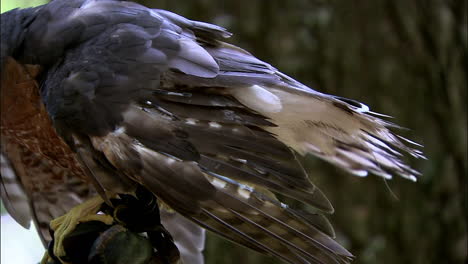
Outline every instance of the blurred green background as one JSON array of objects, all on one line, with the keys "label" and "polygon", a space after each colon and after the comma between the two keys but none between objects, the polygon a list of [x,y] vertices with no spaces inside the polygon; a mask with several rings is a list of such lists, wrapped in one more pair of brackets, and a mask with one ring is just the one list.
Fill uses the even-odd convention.
[{"label": "blurred green background", "polygon": [[15,8],[22,7],[20,8],[35,6],[43,4],[49,2],[46,0],[1,0],[1,13],[2,13]]},{"label": "blurred green background", "polygon": [[[190,18],[215,23],[225,27],[235,34],[230,42],[239,45],[288,74],[317,90],[355,99],[366,103],[375,111],[393,116],[395,122],[410,129],[400,131],[401,134],[425,145],[424,151],[429,161],[409,160],[410,164],[424,174],[417,184],[398,178],[385,182],[378,177],[359,178],[351,176],[321,161],[309,157],[305,160],[312,179],[328,196],[334,205],[337,213],[329,217],[336,229],[338,240],[357,256],[355,263],[466,263],[467,259],[467,90],[468,56],[467,1],[435,0],[369,0],[365,1],[301,0],[195,0],[188,1],[153,0],[139,2],[149,6],[170,10]],[[221,263],[271,264],[279,262],[210,235],[207,242],[206,255],[208,264]],[[40,1],[2,1],[2,11],[13,6],[27,6]]]}]

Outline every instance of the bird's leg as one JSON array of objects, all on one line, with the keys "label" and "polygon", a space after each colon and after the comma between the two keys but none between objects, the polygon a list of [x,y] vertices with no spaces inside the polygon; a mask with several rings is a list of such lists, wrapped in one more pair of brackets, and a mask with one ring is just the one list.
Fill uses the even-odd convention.
[{"label": "bird's leg", "polygon": [[53,252],[55,256],[59,258],[66,256],[66,253],[63,246],[63,242],[66,237],[75,230],[78,224],[86,222],[95,221],[101,222],[107,225],[112,225],[113,221],[113,217],[105,214],[97,214],[100,210],[101,206],[103,205],[104,201],[100,196],[96,196],[73,208],[66,214],[55,219],[50,222],[50,227],[54,233],[54,237]]},{"label": "bird's leg", "polygon": [[140,187],[135,191],[135,195],[121,195],[119,200],[111,200],[114,207],[109,211],[103,210],[114,217],[115,222],[127,228],[133,232],[140,233],[146,233],[149,240],[156,251],[154,258],[160,260],[156,263],[178,263],[180,258],[180,254],[170,234],[161,223],[159,203],[155,195],[145,189],[145,188]]}]

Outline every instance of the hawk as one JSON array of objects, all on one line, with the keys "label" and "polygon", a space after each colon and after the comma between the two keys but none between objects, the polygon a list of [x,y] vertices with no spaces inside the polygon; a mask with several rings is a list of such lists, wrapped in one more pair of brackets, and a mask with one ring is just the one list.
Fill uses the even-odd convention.
[{"label": "hawk", "polygon": [[[354,256],[333,240],[333,230],[324,215],[335,211],[326,197],[311,181],[297,157],[312,154],[358,176],[365,176],[370,173],[389,179],[395,174],[416,181],[417,172],[402,162],[400,151],[422,159],[422,152],[407,145],[414,143],[391,132],[389,128],[397,126],[386,121],[363,104],[346,98],[320,93],[291,78],[244,50],[224,41],[232,34],[219,26],[191,20],[165,10],[151,9],[132,2],[112,0],[55,0],[48,4],[34,8],[14,10],[1,15],[1,115],[2,197],[8,210],[19,223],[26,227],[32,218],[41,229],[44,241],[50,239],[45,231],[50,221],[97,194],[107,201],[107,194],[133,194],[138,186],[155,194],[171,211],[165,222],[178,224],[172,231],[179,246],[195,253],[197,260],[189,263],[201,263],[200,253],[203,248],[203,233],[199,226],[256,251],[277,257],[288,263],[349,263]],[[315,207],[311,212],[295,209],[277,200],[276,193]]]}]

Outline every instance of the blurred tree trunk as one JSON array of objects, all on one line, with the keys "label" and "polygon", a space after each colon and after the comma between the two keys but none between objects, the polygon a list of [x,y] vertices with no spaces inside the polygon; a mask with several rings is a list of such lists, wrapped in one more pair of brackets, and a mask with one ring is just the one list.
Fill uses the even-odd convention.
[{"label": "blurred tree trunk", "polygon": [[[464,263],[467,258],[467,199],[466,195],[467,181],[467,80],[468,62],[466,1],[419,0],[411,1],[377,0],[372,1],[266,0],[210,0],[180,1],[159,0],[140,2],[173,11],[190,18],[220,24],[236,34],[230,41],[243,47],[262,59],[317,90],[351,98],[367,103],[376,111],[394,116],[395,122],[412,129],[400,131],[405,136],[423,144],[429,161],[411,161],[414,166],[422,171],[423,176],[417,184],[399,179],[386,182],[376,177],[357,179],[313,158],[306,158],[312,180],[329,196],[336,209],[336,214],[331,217],[340,241],[357,256],[356,263]],[[206,250],[208,263],[280,263],[237,247],[210,235]]]}]

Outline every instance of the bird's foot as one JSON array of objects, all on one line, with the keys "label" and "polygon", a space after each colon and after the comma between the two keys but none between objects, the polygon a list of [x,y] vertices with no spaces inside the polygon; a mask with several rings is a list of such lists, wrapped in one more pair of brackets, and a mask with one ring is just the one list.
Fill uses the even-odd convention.
[{"label": "bird's foot", "polygon": [[102,198],[97,196],[73,208],[66,214],[51,221],[50,223],[50,227],[53,232],[53,242],[51,250],[53,254],[46,253],[46,255],[41,263],[47,263],[48,259],[53,258],[49,255],[52,255],[63,263],[67,263],[66,259],[62,259],[67,255],[64,248],[64,241],[76,228],[79,223],[100,222],[107,226],[112,225],[114,218],[105,214],[97,214],[104,202]]},{"label": "bird's foot", "polygon": [[142,188],[138,188],[134,195],[122,194],[110,199],[111,205],[96,197],[74,208],[67,214],[52,221],[50,225],[53,239],[43,259],[41,264],[76,264],[123,263],[146,264],[152,263],[161,264],[177,264],[181,256],[170,234],[161,224],[157,199],[153,194]]}]

